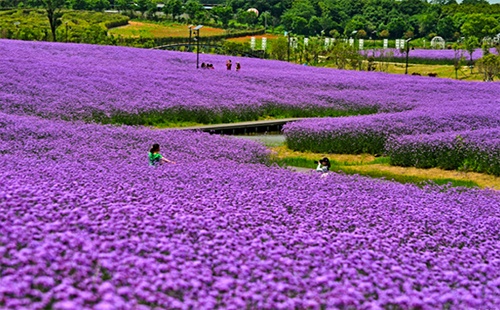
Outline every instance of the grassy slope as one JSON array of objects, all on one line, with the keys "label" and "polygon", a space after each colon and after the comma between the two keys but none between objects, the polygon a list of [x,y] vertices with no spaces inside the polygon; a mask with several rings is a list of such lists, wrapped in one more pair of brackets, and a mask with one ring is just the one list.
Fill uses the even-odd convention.
[{"label": "grassy slope", "polygon": [[[18,10],[13,10],[0,12],[0,28],[16,32],[17,30],[15,23],[19,23],[19,29],[29,28],[44,29],[50,32],[50,26],[45,11],[36,9],[20,9]],[[126,18],[128,17],[118,14],[105,13],[95,12],[81,11],[63,10],[61,20],[65,21],[69,21],[69,25],[76,29],[76,28],[91,25],[105,24],[109,22],[115,22]],[[64,24],[60,24],[59,28],[64,28]]]},{"label": "grassy slope", "polygon": [[[162,24],[152,23],[141,21],[130,21],[128,26],[121,27],[112,29],[108,32],[111,34],[118,35],[125,37],[143,37],[147,38],[160,37],[189,37],[189,33],[188,29],[186,25],[176,24]],[[203,36],[207,36],[221,34],[225,31],[223,29],[219,29],[208,27],[203,27],[200,32]]]}]

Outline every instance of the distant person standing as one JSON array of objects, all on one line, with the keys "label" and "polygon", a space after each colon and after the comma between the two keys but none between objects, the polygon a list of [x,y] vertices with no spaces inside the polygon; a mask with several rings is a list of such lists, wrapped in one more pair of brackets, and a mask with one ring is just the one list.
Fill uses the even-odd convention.
[{"label": "distant person standing", "polygon": [[241,70],[241,66],[239,62],[237,62],[236,65],[236,71],[240,71]]},{"label": "distant person standing", "polygon": [[231,60],[227,60],[226,64],[227,70],[229,70],[230,72],[232,65]]}]

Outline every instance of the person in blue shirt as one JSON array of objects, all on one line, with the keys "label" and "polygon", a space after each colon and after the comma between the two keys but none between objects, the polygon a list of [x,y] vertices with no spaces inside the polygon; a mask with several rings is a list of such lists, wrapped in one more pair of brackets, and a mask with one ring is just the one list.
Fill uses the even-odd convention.
[{"label": "person in blue shirt", "polygon": [[159,144],[154,144],[150,150],[149,155],[148,153],[149,162],[149,166],[156,166],[160,164],[169,163],[175,164],[175,162],[169,160],[163,157],[159,152],[160,152],[160,148]]}]

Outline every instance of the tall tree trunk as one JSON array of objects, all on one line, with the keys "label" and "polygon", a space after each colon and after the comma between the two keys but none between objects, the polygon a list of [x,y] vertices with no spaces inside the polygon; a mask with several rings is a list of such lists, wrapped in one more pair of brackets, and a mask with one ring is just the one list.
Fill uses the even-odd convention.
[{"label": "tall tree trunk", "polygon": [[56,39],[56,28],[55,21],[56,23],[54,16],[54,11],[51,9],[47,9],[47,13],[50,25],[51,30],[52,32],[53,42],[57,42]]}]

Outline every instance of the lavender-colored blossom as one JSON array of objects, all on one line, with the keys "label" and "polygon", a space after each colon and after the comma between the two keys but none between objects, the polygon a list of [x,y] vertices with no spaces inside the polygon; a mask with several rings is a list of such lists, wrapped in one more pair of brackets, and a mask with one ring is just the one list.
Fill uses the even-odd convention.
[{"label": "lavender-colored blossom", "polygon": [[454,169],[461,168],[498,175],[500,175],[500,128],[469,131],[456,131],[423,135],[396,136],[389,139],[385,146],[386,152],[391,158],[392,164],[403,166],[414,166],[423,168],[438,167],[446,169]]},{"label": "lavender-colored blossom", "polygon": [[[315,174],[299,174],[268,164],[268,150],[254,142],[196,132],[158,130],[146,127],[100,125],[80,122],[101,114],[111,117],[126,113],[127,117],[158,110],[182,111],[246,113],[265,105],[268,99],[280,107],[321,109],[347,103],[353,107],[375,107],[386,114],[322,120],[326,129],[338,120],[348,130],[372,123],[368,130],[377,134],[378,127],[406,134],[411,127],[417,132],[492,128],[497,122],[494,97],[498,90],[489,84],[435,81],[434,88],[426,79],[298,67],[283,62],[248,61],[256,67],[254,72],[195,71],[191,54],[123,48],[0,40],[0,108],[0,308],[5,309],[414,309],[494,309],[500,302],[500,195],[491,190],[415,186],[332,173],[324,179]],[[177,163],[149,168],[146,154],[152,143],[161,144],[161,154]],[[220,68],[227,57],[203,55]]]},{"label": "lavender-colored blossom", "polygon": [[[458,101],[467,102],[491,98],[498,94],[498,87],[489,83],[475,83],[459,82],[441,79],[419,78],[375,72],[359,72],[300,66],[284,62],[201,54],[201,62],[214,63],[215,70],[196,69],[196,57],[191,53],[172,52],[122,47],[0,40],[0,85],[0,110],[11,113],[36,115],[51,118],[132,124],[153,124],[168,121],[184,121],[205,123],[228,122],[256,119],[261,115],[298,116],[315,117],[402,111],[419,107],[432,107],[441,102]],[[244,68],[238,72],[224,70],[227,57],[241,62]]]},{"label": "lavender-colored blossom", "polygon": [[[0,113],[0,254],[0,306],[4,309],[178,309],[283,309],[356,308],[379,309],[389,307],[433,309],[448,307],[455,309],[494,307],[500,303],[500,253],[499,240],[500,197],[497,192],[448,188],[425,188],[338,174],[322,178],[265,165],[266,150],[257,143],[195,132],[163,131],[139,127],[117,127],[49,120]],[[178,163],[149,169],[146,158],[147,150],[152,142],[160,142],[163,154]]]},{"label": "lavender-colored blossom", "polygon": [[294,149],[336,153],[361,153],[365,152],[382,155],[386,141],[389,137],[405,135],[426,134],[442,132],[473,130],[495,128],[500,127],[500,105],[494,102],[493,98],[489,100],[480,100],[467,102],[446,102],[438,101],[436,107],[420,107],[414,110],[397,113],[388,113],[364,116],[357,116],[334,118],[309,119],[291,123],[285,125],[283,130],[289,146]]}]

